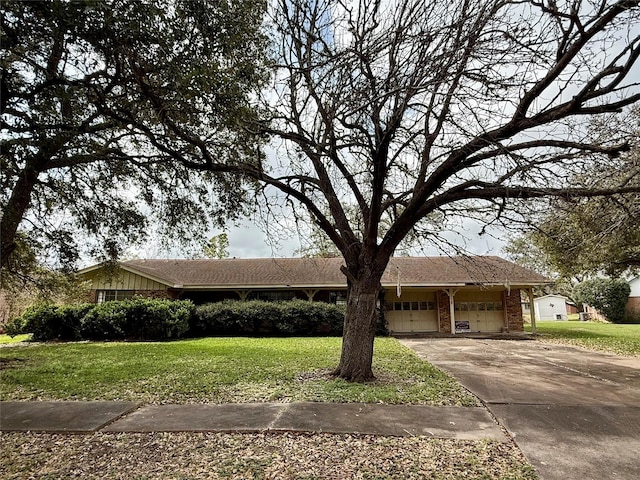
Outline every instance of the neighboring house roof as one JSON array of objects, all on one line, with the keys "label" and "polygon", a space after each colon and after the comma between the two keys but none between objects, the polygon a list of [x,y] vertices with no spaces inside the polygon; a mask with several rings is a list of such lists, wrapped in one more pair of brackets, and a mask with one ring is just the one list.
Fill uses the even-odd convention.
[{"label": "neighboring house roof", "polygon": [[556,298],[563,299],[566,304],[572,306],[576,307],[576,303],[568,297],[565,296],[560,294],[550,294],[539,297],[535,297],[534,302],[539,302],[539,301],[553,298],[556,299]]},{"label": "neighboring house roof", "polygon": [[535,301],[551,298],[559,298],[563,299],[569,303],[572,301],[567,297],[559,294],[549,294],[539,297],[537,297],[533,300]]},{"label": "neighboring house roof", "polygon": [[[345,287],[346,279],[340,268],[344,263],[343,258],[263,258],[259,259],[147,259],[131,260],[120,263],[122,269],[151,278],[176,288],[192,288],[293,287]],[[495,256],[476,257],[392,257],[382,279],[383,286],[397,285],[398,281],[404,286],[458,286],[478,284],[521,286],[546,284],[550,281],[537,273]],[[98,265],[79,272],[84,273],[97,269]]]}]

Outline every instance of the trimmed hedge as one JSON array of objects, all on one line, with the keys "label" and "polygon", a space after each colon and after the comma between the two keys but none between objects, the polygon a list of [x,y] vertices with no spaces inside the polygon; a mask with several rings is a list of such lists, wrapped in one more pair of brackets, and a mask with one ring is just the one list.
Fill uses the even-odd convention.
[{"label": "trimmed hedge", "polygon": [[[7,326],[7,332],[14,336],[21,333],[32,333],[34,341],[115,340],[162,340],[193,337],[235,335],[252,336],[342,336],[345,312],[344,307],[326,303],[297,300],[282,302],[252,301],[228,301],[206,304],[196,307],[189,301],[158,300],[135,297],[127,300],[105,302],[100,304],[54,305],[39,305],[31,307],[20,317]],[[378,334],[387,334],[382,316],[378,326]]]},{"label": "trimmed hedge", "polygon": [[153,300],[137,297],[120,301],[111,301],[96,305],[84,318],[82,324],[82,338],[95,340],[110,339],[126,339],[157,340],[183,338],[189,330],[189,323],[194,308],[191,301]]},{"label": "trimmed hedge", "polygon": [[196,307],[189,334],[196,336],[245,335],[315,336],[319,335],[334,336],[341,336],[344,322],[344,308],[336,305],[320,302],[311,302],[303,300],[294,300],[282,302],[271,302],[255,300],[245,302],[229,300],[221,302],[204,304]]},{"label": "trimmed hedge", "polygon": [[190,301],[155,300],[136,297],[120,301],[112,301],[99,304],[83,304],[58,306],[52,305],[38,305],[28,308],[22,317],[13,322],[11,333],[33,333],[32,339],[36,341],[49,341],[54,340],[67,341],[87,339],[94,340],[158,340],[180,338],[187,334],[194,307]]},{"label": "trimmed hedge", "polygon": [[91,304],[78,304],[58,306],[46,304],[40,304],[28,308],[20,318],[16,319],[13,325],[16,334],[23,333],[32,333],[32,340],[37,341],[47,341],[51,340],[70,341],[82,339],[81,330],[82,320],[85,316],[95,305]]}]

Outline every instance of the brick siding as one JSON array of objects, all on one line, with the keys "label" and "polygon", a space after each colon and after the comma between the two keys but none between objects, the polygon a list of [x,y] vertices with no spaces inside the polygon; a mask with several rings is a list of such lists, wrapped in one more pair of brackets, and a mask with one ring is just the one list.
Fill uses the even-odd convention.
[{"label": "brick siding", "polygon": [[632,315],[637,314],[635,315],[640,315],[640,297],[629,297],[628,302],[626,306],[626,310],[628,314]]},{"label": "brick siding", "polygon": [[512,289],[509,296],[505,290],[504,298],[507,320],[507,327],[509,332],[520,332],[524,331],[521,300],[521,293],[519,289]]},{"label": "brick siding", "polygon": [[438,291],[436,294],[436,298],[438,307],[439,329],[440,333],[451,333],[451,322],[449,302],[449,297],[447,293],[443,291]]}]

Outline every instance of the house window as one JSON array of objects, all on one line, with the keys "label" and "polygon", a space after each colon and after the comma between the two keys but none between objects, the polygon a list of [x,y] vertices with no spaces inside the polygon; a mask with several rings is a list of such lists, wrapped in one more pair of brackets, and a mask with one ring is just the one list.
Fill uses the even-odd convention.
[{"label": "house window", "polygon": [[120,300],[134,297],[135,291],[133,290],[97,290],[97,303],[101,303],[109,301]]},{"label": "house window", "polygon": [[503,307],[502,302],[455,302],[455,310],[458,311],[468,312],[489,311],[502,311]]}]

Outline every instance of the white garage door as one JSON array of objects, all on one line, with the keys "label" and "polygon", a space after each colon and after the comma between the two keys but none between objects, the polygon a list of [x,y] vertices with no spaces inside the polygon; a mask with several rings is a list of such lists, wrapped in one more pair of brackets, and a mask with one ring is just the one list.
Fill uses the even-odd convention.
[{"label": "white garage door", "polygon": [[388,294],[388,299],[385,313],[389,328],[390,333],[417,333],[438,331],[437,308],[434,292],[403,292],[400,298],[392,294]]},{"label": "white garage door", "polygon": [[503,301],[501,292],[491,292],[469,293],[464,292],[455,296],[455,316],[456,322],[469,321],[469,330],[472,332],[500,332],[505,325]]}]

